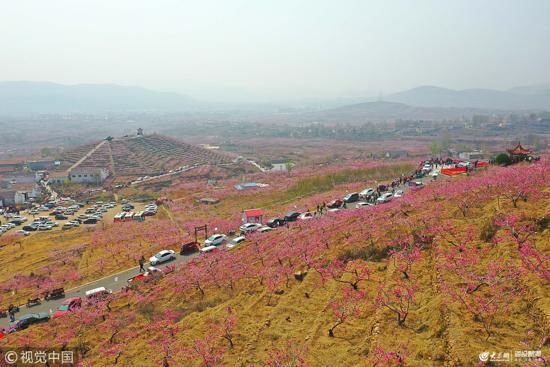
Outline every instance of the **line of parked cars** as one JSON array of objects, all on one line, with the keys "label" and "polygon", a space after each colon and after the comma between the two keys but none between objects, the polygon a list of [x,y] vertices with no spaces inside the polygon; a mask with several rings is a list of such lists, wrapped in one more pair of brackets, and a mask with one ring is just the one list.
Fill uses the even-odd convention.
[{"label": "line of parked cars", "polygon": [[[78,311],[83,306],[83,301],[81,297],[76,296],[76,297],[67,298],[59,305],[54,313],[50,317],[50,314],[45,312],[31,313],[24,314],[5,328],[0,330],[0,338],[7,334],[13,333],[27,328],[32,325],[47,322],[52,318],[58,318],[72,312]],[[85,292],[87,303],[90,304],[96,301],[103,299],[112,294],[112,290],[101,287],[92,289]]]}]

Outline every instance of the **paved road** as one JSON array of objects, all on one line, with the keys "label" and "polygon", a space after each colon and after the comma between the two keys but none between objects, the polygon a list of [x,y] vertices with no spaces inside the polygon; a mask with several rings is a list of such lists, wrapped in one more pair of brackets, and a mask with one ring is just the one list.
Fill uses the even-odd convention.
[{"label": "paved road", "polygon": [[[127,279],[136,275],[139,274],[139,267],[136,266],[91,282],[66,291],[66,298],[77,296],[84,297],[85,291],[100,287],[104,287],[107,289],[111,289],[115,292],[120,291],[123,287],[127,285]],[[41,305],[28,308],[23,306],[18,314],[16,314],[16,318],[26,313],[39,312],[44,312],[53,313],[59,304],[63,303],[63,299],[57,299],[59,300],[43,301]],[[176,260],[157,266],[157,267],[162,269],[168,265],[183,264],[199,254],[193,254],[184,256],[178,254]],[[9,318],[0,319],[0,329],[9,325]],[[426,176],[420,179],[415,179],[415,181],[422,181],[426,183],[432,180],[432,176]],[[407,190],[407,185],[403,185],[395,189]],[[348,208],[350,210],[355,210],[355,204],[351,204]]]},{"label": "paved road", "polygon": [[[114,293],[119,291],[128,284],[127,279],[139,274],[139,266],[137,266],[105,277],[65,291],[65,298],[47,301],[42,300],[42,304],[28,308],[25,306],[20,307],[20,311],[14,315],[18,318],[23,315],[29,313],[44,312],[51,313],[55,312],[56,308],[62,303],[64,299],[77,296],[84,298],[86,290],[89,290],[100,287],[104,287],[107,289],[112,289]],[[157,265],[156,268],[163,269],[168,265],[184,264],[199,254],[185,255],[183,256],[178,254],[176,260],[161,265]],[[9,318],[2,318],[0,321],[0,329],[9,325]],[[147,268],[147,263],[144,267]]]}]

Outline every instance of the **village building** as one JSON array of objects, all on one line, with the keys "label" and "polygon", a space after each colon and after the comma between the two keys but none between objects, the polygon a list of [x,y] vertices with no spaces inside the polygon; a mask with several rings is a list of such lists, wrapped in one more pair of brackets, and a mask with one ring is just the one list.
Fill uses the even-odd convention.
[{"label": "village building", "polygon": [[460,159],[467,160],[479,160],[484,158],[484,153],[481,151],[472,151],[468,152],[461,152],[458,154],[458,158]]},{"label": "village building", "polygon": [[0,173],[3,174],[11,173],[20,171],[23,169],[24,163],[22,160],[14,159],[12,160],[0,160]]},{"label": "village building", "polygon": [[289,160],[285,160],[284,159],[280,160],[274,160],[270,162],[272,169],[271,167],[271,171],[280,171],[284,172],[288,171],[290,165],[292,165],[292,164]]},{"label": "village building", "polygon": [[60,166],[62,162],[58,160],[42,160],[38,161],[31,161],[27,162],[27,167],[32,171],[37,171],[50,170]]},{"label": "village building", "polygon": [[245,223],[263,223],[263,214],[264,214],[262,209],[246,209],[248,210],[243,210],[242,217],[242,221]]},{"label": "village building", "polygon": [[99,167],[79,167],[74,168],[68,172],[67,176],[70,181],[80,183],[100,184],[104,182],[109,175],[109,171],[107,168]]},{"label": "village building", "polygon": [[52,173],[50,170],[47,174],[48,182],[52,184],[60,185],[64,183],[69,180],[68,173],[65,171],[53,171]]}]

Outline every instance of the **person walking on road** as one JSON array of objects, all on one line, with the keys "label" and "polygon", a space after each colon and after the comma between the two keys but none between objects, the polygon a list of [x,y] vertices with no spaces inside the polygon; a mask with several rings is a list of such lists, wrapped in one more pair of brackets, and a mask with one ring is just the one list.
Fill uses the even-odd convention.
[{"label": "person walking on road", "polygon": [[139,272],[142,273],[140,272],[145,272],[144,266],[145,260],[144,256],[142,256],[139,260],[139,265],[140,267]]},{"label": "person walking on road", "polygon": [[15,306],[14,308],[13,304],[10,304],[8,308],[8,311],[10,322],[15,322]]}]

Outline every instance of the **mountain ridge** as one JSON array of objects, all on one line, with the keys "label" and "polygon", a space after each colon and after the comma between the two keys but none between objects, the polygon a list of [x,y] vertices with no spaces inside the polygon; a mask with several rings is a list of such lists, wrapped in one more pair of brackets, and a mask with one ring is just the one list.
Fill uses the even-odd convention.
[{"label": "mountain ridge", "polygon": [[111,84],[80,84],[68,85],[51,82],[13,81],[0,82],[0,114],[50,113],[106,112],[157,110],[162,111],[177,111],[186,109],[192,102],[191,98],[176,93],[158,92],[140,87]]},{"label": "mountain ridge", "polygon": [[498,90],[486,88],[473,88],[458,90],[435,86],[427,85],[417,87],[404,91],[391,94],[385,99],[392,102],[399,102],[413,106],[424,107],[440,107],[500,109],[505,110],[538,109],[550,109],[550,84],[541,84],[539,85],[514,87],[507,90]]}]

